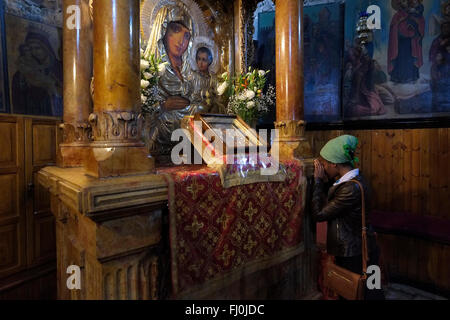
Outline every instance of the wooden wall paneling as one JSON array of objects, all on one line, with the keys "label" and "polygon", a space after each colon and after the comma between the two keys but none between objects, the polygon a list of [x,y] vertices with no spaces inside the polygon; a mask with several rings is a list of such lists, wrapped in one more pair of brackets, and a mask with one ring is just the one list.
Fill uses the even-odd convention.
[{"label": "wooden wall paneling", "polygon": [[441,266],[441,272],[442,279],[444,279],[445,286],[449,291],[450,289],[450,267],[449,269],[450,261],[450,249],[448,246],[444,246],[444,256],[443,254],[444,259],[444,263],[440,264]]},{"label": "wooden wall paneling", "polygon": [[390,176],[391,180],[391,193],[390,206],[395,212],[404,211],[403,205],[403,201],[401,201],[405,195],[405,189],[404,187],[405,183],[403,178],[404,156],[404,151],[406,148],[403,142],[403,130],[394,130],[389,132],[391,137],[392,142],[390,148],[392,153],[391,164],[391,172]]},{"label": "wooden wall paneling", "polygon": [[439,265],[440,259],[441,247],[439,243],[429,242],[427,241],[428,250],[430,254],[429,253],[428,268],[427,272],[428,271],[430,279],[430,283],[439,283]]},{"label": "wooden wall paneling", "polygon": [[426,242],[427,250],[429,253],[429,257],[427,261],[427,271],[430,279],[430,283],[439,283],[439,256],[441,252],[439,243]]},{"label": "wooden wall paneling", "polygon": [[382,271],[386,280],[389,281],[390,272],[388,263],[390,260],[389,252],[389,248],[390,247],[386,246],[386,240],[387,242],[385,235],[381,234],[377,234],[377,242],[380,252],[380,266],[382,269]]},{"label": "wooden wall paneling", "polygon": [[379,152],[380,162],[377,169],[378,173],[380,177],[380,181],[384,188],[379,189],[378,192],[380,195],[380,204],[383,209],[386,209],[390,204],[390,192],[391,186],[387,184],[390,182],[390,176],[391,174],[390,169],[392,165],[391,160],[392,153],[390,152],[388,134],[388,130],[380,130],[380,145]]},{"label": "wooden wall paneling", "polygon": [[318,157],[320,153],[320,150],[322,146],[322,143],[324,132],[318,132],[317,135],[313,135],[312,138],[314,147],[313,152],[316,157]]},{"label": "wooden wall paneling", "polygon": [[0,116],[0,279],[12,274],[18,272],[26,267],[26,246],[25,242],[26,238],[26,221],[23,203],[24,197],[22,190],[24,185],[23,164],[24,155],[23,142],[24,138],[23,133],[23,120],[19,118],[4,116]]},{"label": "wooden wall paneling", "polygon": [[316,132],[305,131],[305,138],[309,141],[311,148],[312,151],[314,156],[316,157],[317,156],[316,151],[316,145],[315,147],[316,139]]},{"label": "wooden wall paneling", "polygon": [[404,269],[404,264],[402,264],[402,259],[403,261],[405,253],[402,241],[403,242],[401,238],[394,235],[391,235],[391,240],[389,244],[387,245],[391,245],[395,243],[395,246],[392,251],[391,261],[389,262],[391,266],[391,268],[393,275],[401,275]]},{"label": "wooden wall paneling", "polygon": [[404,163],[403,168],[403,172],[402,176],[403,182],[403,203],[402,208],[403,206],[403,211],[407,212],[411,212],[411,207],[412,195],[411,191],[412,179],[412,130],[405,129],[407,130],[403,130],[403,143],[404,147],[403,154],[404,152],[403,158],[404,156],[403,163]]},{"label": "wooden wall paneling", "polygon": [[401,243],[395,235],[389,235],[389,239],[390,239],[387,245],[389,246],[393,246],[392,248],[390,264],[391,266],[392,274],[397,275],[399,274],[401,269],[400,267],[400,263],[402,251]]},{"label": "wooden wall paneling", "polygon": [[385,204],[385,195],[384,191],[385,187],[385,183],[384,181],[386,172],[385,171],[385,156],[383,151],[384,145],[383,133],[382,130],[377,130],[372,133],[372,192],[375,205],[376,203],[376,208],[380,209],[384,208]]},{"label": "wooden wall paneling", "polygon": [[314,156],[316,156],[315,137],[315,132],[305,131],[305,138],[309,141],[313,155]]},{"label": "wooden wall paneling", "polygon": [[360,166],[362,173],[368,181],[371,181],[372,171],[372,151],[371,147],[372,141],[372,136],[370,131],[359,131],[358,133],[360,144],[360,149],[361,151],[359,156],[360,162]]},{"label": "wooden wall paneling", "polygon": [[437,269],[438,274],[436,275],[438,276],[437,280],[442,286],[442,288],[445,288],[450,289],[450,280],[448,277],[448,273],[449,265],[450,261],[448,261],[448,256],[445,252],[450,251],[450,247],[440,243],[438,244],[437,244],[439,248],[438,256]]},{"label": "wooden wall paneling", "polygon": [[408,261],[409,253],[407,250],[407,245],[408,239],[405,237],[400,237],[394,236],[394,242],[396,246],[395,254],[394,255],[394,259],[396,266],[396,274],[398,274],[402,275],[407,273],[408,267]]},{"label": "wooden wall paneling", "polygon": [[325,133],[328,133],[326,132],[319,132],[318,135],[317,135],[313,137],[314,143],[314,151],[313,151],[316,157],[317,157],[320,155],[320,151],[324,144],[324,141],[323,143]]},{"label": "wooden wall paneling", "polygon": [[450,128],[438,128],[439,144],[439,152],[438,157],[433,165],[438,165],[439,183],[438,182],[439,190],[439,196],[437,200],[439,204],[438,211],[438,216],[443,218],[447,217],[448,219],[450,215],[450,191],[449,184],[450,186],[449,155],[449,139],[450,137],[449,132]]},{"label": "wooden wall paneling", "polygon": [[317,140],[316,138],[316,142],[315,144],[316,150],[315,150],[317,157],[320,156],[320,152],[321,148],[325,145],[326,141],[325,141],[327,136],[331,134],[333,132],[329,132],[323,131],[322,132],[321,131]]},{"label": "wooden wall paneling", "polygon": [[425,241],[419,241],[418,244],[417,248],[418,254],[418,272],[417,277],[420,282],[425,283],[431,283],[428,270],[428,266],[430,259],[430,252]]},{"label": "wooden wall paneling", "polygon": [[394,240],[394,236],[387,234],[378,234],[378,245],[379,245],[383,262],[386,268],[388,279],[397,272],[397,266],[394,262],[396,258],[396,249],[392,244]]},{"label": "wooden wall paneling", "polygon": [[55,120],[47,120],[30,118],[25,120],[25,137],[26,141],[25,146],[26,161],[25,180],[27,192],[27,210],[28,244],[27,255],[29,265],[37,265],[55,259],[56,253],[56,240],[54,219],[50,209],[50,194],[37,182],[37,172],[47,166],[56,165],[57,135],[57,126],[59,122]]},{"label": "wooden wall paneling", "polygon": [[27,285],[13,285],[8,289],[0,291],[0,300],[52,300],[56,299],[56,278],[54,270],[46,268],[39,268],[39,270],[33,270],[33,274],[28,276],[25,281]]},{"label": "wooden wall paneling", "polygon": [[394,169],[393,158],[393,138],[395,134],[392,130],[383,130],[383,134],[382,139],[384,143],[383,144],[382,153],[384,157],[383,166],[384,170],[379,173],[383,176],[384,187],[383,191],[384,197],[384,208],[388,208],[392,206],[393,190],[393,173]]},{"label": "wooden wall paneling", "polygon": [[413,130],[412,135],[412,148],[411,155],[412,159],[411,178],[411,189],[410,189],[412,201],[411,202],[411,213],[415,214],[419,214],[420,212],[420,168],[421,149],[420,146],[420,130]]},{"label": "wooden wall paneling", "polygon": [[421,240],[411,237],[403,237],[406,241],[407,247],[403,249],[408,253],[405,258],[406,270],[402,270],[402,274],[408,275],[408,278],[412,279],[417,281],[418,275],[418,271],[421,267],[418,257],[419,256],[417,248],[419,243]]},{"label": "wooden wall paneling", "polygon": [[420,197],[419,214],[422,216],[429,214],[428,209],[429,196],[430,174],[430,130],[424,129],[420,129],[420,188],[419,186]]},{"label": "wooden wall paneling", "polygon": [[447,200],[443,202],[446,204],[446,208],[442,213],[446,215],[447,218],[450,214],[450,201],[447,201],[450,197],[450,171],[449,167],[450,161],[449,151],[450,145],[450,128],[448,129],[447,130],[447,143],[445,146],[445,156],[447,160],[446,165],[447,163],[446,169],[447,175],[446,173],[447,178],[447,182],[445,186],[445,188],[443,188],[444,194],[445,195],[444,199],[448,199]]},{"label": "wooden wall paneling", "polygon": [[429,175],[430,173],[429,182],[429,187],[427,209],[427,213],[432,216],[439,216],[439,177],[440,173],[439,166],[439,129],[431,129],[429,133],[429,151],[428,155],[429,163]]},{"label": "wooden wall paneling", "polygon": [[321,131],[315,142],[315,148],[316,157],[319,157],[320,155],[320,151],[326,143],[326,137],[331,134],[331,132]]}]

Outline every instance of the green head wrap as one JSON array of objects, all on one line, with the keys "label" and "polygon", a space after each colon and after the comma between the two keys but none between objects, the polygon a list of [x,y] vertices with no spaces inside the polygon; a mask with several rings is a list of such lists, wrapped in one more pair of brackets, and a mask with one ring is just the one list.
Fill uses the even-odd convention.
[{"label": "green head wrap", "polygon": [[336,164],[347,163],[351,163],[354,167],[355,162],[359,162],[359,159],[354,156],[355,151],[358,144],[358,140],[356,137],[349,135],[343,135],[329,141],[322,149],[320,153],[321,157],[330,162]]}]

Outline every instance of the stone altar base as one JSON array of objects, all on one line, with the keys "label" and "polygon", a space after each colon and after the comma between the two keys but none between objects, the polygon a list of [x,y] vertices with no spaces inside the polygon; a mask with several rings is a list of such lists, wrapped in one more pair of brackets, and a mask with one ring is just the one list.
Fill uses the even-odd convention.
[{"label": "stone altar base", "polygon": [[[85,300],[134,300],[165,299],[173,297],[170,279],[170,257],[168,213],[168,185],[161,174],[152,174],[118,177],[111,179],[98,179],[88,176],[83,168],[70,168],[46,167],[38,173],[39,182],[51,192],[51,209],[56,221],[58,299]],[[189,296],[182,298],[215,299],[298,299],[309,296],[312,292],[316,292],[317,269],[309,219],[306,214],[303,226],[304,243],[297,254],[288,260],[265,269],[245,274],[224,283],[220,290],[216,291],[205,288],[208,293]],[[68,290],[67,285],[68,275],[67,268],[72,265],[80,266],[81,275],[81,290]]]},{"label": "stone altar base", "polygon": [[[162,242],[162,212],[167,206],[167,186],[162,177],[152,174],[101,180],[86,176],[84,168],[74,168],[66,169],[54,167],[48,167],[40,171],[38,175],[39,182],[51,192],[51,209],[56,221],[58,299],[86,300],[149,299],[160,299],[162,290],[166,288],[161,283],[163,253]],[[68,277],[67,268],[72,265],[79,266],[81,271],[81,290],[69,290],[66,284]]]}]

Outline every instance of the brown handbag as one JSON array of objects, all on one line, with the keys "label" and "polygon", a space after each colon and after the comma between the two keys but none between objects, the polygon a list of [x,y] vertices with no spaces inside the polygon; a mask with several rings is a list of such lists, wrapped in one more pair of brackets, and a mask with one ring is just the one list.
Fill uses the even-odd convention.
[{"label": "brown handbag", "polygon": [[329,260],[325,266],[324,271],[324,286],[333,291],[340,296],[348,300],[363,300],[367,277],[367,264],[368,258],[366,226],[365,221],[365,200],[363,187],[359,181],[355,180],[349,180],[357,183],[361,189],[362,201],[362,258],[363,274],[358,274],[336,265],[336,264]]}]

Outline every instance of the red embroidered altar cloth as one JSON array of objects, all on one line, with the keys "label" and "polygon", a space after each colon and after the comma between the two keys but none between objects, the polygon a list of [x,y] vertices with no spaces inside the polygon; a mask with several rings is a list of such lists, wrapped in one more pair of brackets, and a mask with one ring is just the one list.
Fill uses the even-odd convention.
[{"label": "red embroidered altar cloth", "polygon": [[251,184],[223,189],[218,171],[204,166],[187,166],[162,169],[158,173],[164,174],[169,184],[169,229],[170,237],[172,282],[174,298],[189,298],[201,296],[208,297],[208,291],[212,292],[217,289],[254,272],[279,264],[301,253],[302,249],[302,234],[301,230],[306,184],[301,164],[297,160],[284,164],[287,176],[285,182],[268,182]]}]

